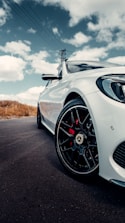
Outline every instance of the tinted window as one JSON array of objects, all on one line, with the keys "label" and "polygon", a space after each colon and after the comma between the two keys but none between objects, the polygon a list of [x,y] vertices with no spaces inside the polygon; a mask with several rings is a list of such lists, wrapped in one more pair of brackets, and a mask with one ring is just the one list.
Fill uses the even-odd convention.
[{"label": "tinted window", "polygon": [[69,73],[73,73],[87,70],[95,69],[100,68],[104,68],[102,66],[98,66],[90,65],[85,63],[75,64],[71,63],[67,63],[67,68]]}]

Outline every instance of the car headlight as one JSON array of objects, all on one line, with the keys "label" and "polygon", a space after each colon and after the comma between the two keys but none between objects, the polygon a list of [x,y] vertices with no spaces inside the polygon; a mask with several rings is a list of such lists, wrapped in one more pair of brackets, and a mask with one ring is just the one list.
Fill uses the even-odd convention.
[{"label": "car headlight", "polygon": [[113,99],[122,103],[125,103],[125,74],[123,75],[106,75],[99,78],[96,83],[98,87],[101,91],[103,93],[107,96]]}]

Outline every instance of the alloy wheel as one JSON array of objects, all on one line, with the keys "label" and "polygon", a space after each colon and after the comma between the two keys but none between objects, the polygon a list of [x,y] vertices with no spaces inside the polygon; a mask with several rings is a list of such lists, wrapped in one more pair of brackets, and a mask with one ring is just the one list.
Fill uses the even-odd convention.
[{"label": "alloy wheel", "polygon": [[65,109],[60,116],[57,127],[56,132],[56,143],[57,153],[62,163],[68,170],[76,175],[89,175],[97,170],[98,166],[98,152],[96,138],[95,132],[94,128],[93,123],[88,110],[87,107],[81,104],[77,103],[76,105],[71,105],[67,106],[70,108]]}]

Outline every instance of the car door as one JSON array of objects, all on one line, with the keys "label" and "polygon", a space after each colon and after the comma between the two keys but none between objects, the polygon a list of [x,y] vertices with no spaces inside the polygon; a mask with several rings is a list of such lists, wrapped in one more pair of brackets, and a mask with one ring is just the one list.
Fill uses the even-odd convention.
[{"label": "car door", "polygon": [[42,94],[41,93],[40,100],[40,108],[42,115],[43,115],[45,124],[50,128],[54,130],[56,122],[56,121],[61,110],[62,109],[65,98],[66,93],[68,90],[68,83],[66,79],[62,78],[60,81],[59,79],[50,81],[50,82],[46,87],[46,88]]}]

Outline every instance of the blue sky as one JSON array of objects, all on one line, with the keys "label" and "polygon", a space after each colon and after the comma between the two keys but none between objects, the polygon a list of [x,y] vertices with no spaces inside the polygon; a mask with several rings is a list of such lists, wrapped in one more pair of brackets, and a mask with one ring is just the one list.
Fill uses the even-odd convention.
[{"label": "blue sky", "polygon": [[63,0],[1,0],[0,3],[0,100],[10,99],[19,101],[27,104],[36,105],[39,93],[44,88],[44,82],[41,81],[41,73],[53,73],[58,71],[56,69],[60,60],[60,49],[67,49],[67,58],[74,60],[104,60],[121,64],[125,64],[125,0],[107,0],[103,1],[99,0],[69,0],[71,1]]}]

